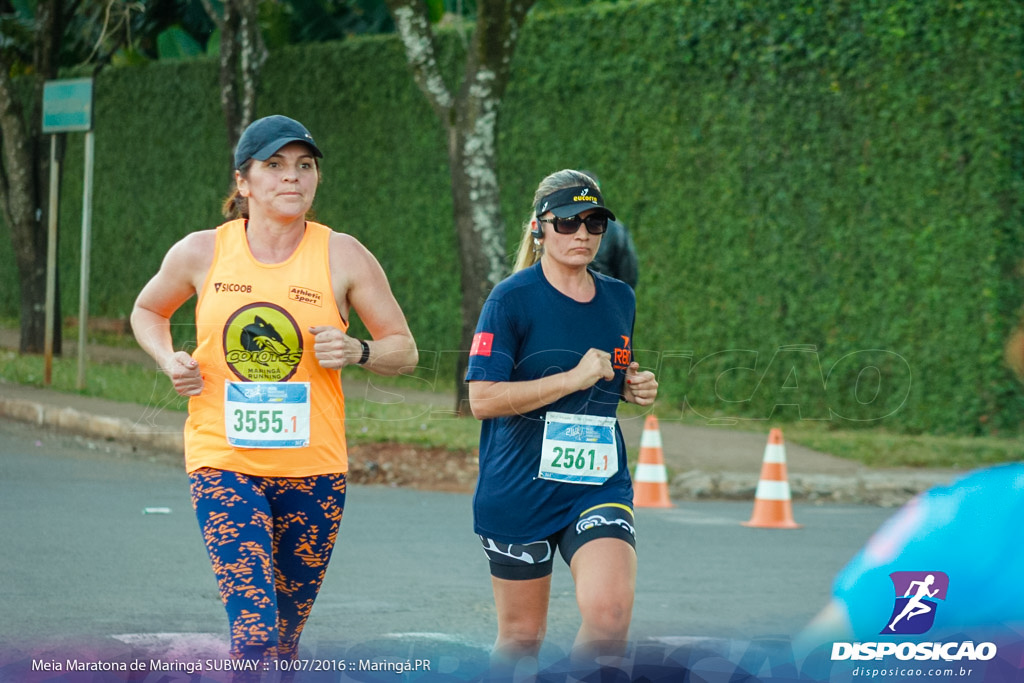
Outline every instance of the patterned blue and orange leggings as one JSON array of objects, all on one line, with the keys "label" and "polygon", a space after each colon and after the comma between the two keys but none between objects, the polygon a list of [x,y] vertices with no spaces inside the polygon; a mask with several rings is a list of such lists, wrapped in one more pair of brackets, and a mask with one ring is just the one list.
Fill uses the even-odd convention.
[{"label": "patterned blue and orange leggings", "polygon": [[342,517],[346,492],[345,474],[331,474],[301,478],[258,477],[203,467],[190,474],[192,504],[196,512],[230,622],[232,657],[251,659],[274,658],[293,659],[297,656],[299,638],[325,575]]}]

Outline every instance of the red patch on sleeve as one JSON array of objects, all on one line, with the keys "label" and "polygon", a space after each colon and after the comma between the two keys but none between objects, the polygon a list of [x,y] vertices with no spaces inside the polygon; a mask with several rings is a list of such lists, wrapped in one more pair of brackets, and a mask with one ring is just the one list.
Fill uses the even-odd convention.
[{"label": "red patch on sleeve", "polygon": [[491,354],[494,333],[480,332],[474,335],[469,355],[472,356],[484,356],[489,357]]}]

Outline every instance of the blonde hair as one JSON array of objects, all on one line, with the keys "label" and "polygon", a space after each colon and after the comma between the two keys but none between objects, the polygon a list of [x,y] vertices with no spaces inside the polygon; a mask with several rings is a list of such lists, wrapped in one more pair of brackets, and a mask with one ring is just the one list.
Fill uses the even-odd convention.
[{"label": "blonde hair", "polygon": [[559,190],[570,187],[585,186],[599,192],[594,179],[583,172],[571,169],[564,169],[549,175],[542,180],[535,193],[530,214],[523,226],[523,233],[513,268],[514,272],[530,267],[540,260],[543,253],[542,247],[539,243],[535,244],[531,226],[535,216],[534,208],[541,198]]}]

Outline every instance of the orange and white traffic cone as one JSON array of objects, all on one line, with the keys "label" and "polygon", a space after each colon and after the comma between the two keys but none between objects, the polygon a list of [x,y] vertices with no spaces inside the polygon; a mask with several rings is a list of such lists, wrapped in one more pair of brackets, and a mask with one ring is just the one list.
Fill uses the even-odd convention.
[{"label": "orange and white traffic cone", "polygon": [[668,508],[673,506],[669,498],[667,472],[664,464],[661,437],[656,416],[650,414],[646,419],[641,441],[638,463],[636,467],[633,480],[634,490],[634,507]]},{"label": "orange and white traffic cone", "polygon": [[764,454],[760,478],[755,495],[754,509],[750,521],[741,523],[745,526],[767,528],[793,529],[802,527],[793,520],[790,489],[788,481],[784,443],[781,428],[772,428]]}]

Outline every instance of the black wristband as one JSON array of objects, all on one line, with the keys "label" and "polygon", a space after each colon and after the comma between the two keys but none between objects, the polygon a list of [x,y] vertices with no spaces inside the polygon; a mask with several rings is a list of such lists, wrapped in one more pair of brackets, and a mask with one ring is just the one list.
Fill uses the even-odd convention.
[{"label": "black wristband", "polygon": [[362,347],[362,353],[361,357],[358,362],[359,365],[365,365],[368,361],[370,357],[370,348],[368,343],[364,340],[360,339],[359,341]]}]

